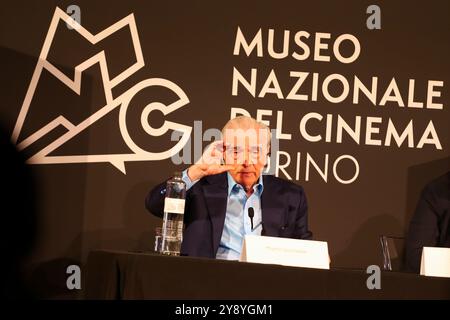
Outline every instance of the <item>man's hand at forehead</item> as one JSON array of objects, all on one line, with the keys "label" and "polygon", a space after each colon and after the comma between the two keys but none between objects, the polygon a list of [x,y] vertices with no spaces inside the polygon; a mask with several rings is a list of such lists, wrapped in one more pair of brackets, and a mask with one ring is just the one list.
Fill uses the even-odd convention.
[{"label": "man's hand at forehead", "polygon": [[227,171],[233,169],[233,165],[229,165],[223,164],[223,159],[224,145],[222,140],[219,140],[212,143],[206,148],[201,158],[193,165],[188,169],[188,175],[191,180],[195,181],[209,175],[213,175],[222,173]]}]

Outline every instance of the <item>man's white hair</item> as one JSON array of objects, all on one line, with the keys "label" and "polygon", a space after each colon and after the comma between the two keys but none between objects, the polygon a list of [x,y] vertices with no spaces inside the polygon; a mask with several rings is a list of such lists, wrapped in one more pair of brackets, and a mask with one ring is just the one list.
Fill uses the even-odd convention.
[{"label": "man's white hair", "polygon": [[259,122],[255,119],[251,117],[245,116],[239,116],[229,120],[224,126],[222,130],[222,137],[224,137],[227,129],[233,129],[237,128],[245,130],[256,127],[257,128],[262,129],[267,131],[268,141],[268,146],[270,149],[272,135],[271,132],[270,128],[265,124],[261,122]]}]

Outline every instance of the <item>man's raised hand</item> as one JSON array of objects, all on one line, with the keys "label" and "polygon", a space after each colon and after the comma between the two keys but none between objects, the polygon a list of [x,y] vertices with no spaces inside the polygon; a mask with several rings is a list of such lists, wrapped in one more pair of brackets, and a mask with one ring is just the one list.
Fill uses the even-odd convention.
[{"label": "man's raised hand", "polygon": [[193,165],[188,169],[188,175],[191,181],[195,181],[209,175],[213,175],[221,173],[229,170],[233,168],[233,165],[222,164],[224,148],[223,145],[223,141],[219,140],[212,143],[206,148],[201,158]]}]

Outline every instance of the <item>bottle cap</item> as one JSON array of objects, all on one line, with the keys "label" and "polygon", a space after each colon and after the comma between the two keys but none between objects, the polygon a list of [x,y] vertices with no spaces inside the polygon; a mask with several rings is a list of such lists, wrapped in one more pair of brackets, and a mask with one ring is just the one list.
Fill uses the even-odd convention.
[{"label": "bottle cap", "polygon": [[174,178],[182,178],[182,172],[180,171],[175,171],[174,174]]}]

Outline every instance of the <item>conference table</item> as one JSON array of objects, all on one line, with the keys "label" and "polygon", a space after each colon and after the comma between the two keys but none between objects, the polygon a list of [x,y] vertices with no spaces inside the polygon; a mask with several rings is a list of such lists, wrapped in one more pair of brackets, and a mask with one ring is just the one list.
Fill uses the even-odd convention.
[{"label": "conference table", "polygon": [[364,270],[333,268],[328,270],[282,266],[274,264],[262,264],[188,257],[165,256],[154,253],[97,250],[90,252],[86,265],[87,275],[84,280],[85,298],[90,299],[168,299],[172,300],[213,299],[227,300],[330,299],[450,299],[450,278],[426,277],[414,274],[386,271],[381,271],[380,289],[369,289],[366,282],[370,275]]}]

